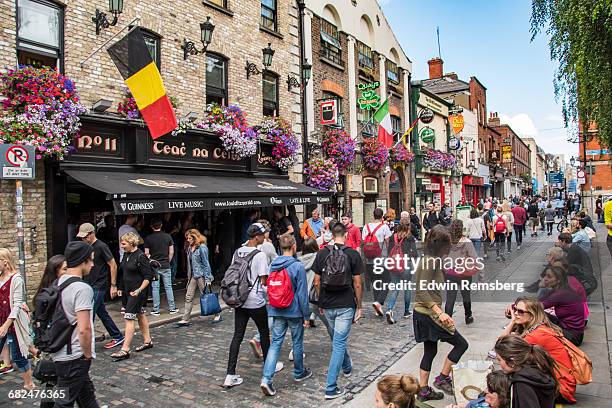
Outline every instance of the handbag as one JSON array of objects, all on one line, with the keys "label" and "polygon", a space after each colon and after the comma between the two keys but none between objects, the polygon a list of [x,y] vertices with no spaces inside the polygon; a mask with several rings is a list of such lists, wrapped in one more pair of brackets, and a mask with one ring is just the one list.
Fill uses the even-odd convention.
[{"label": "handbag", "polygon": [[315,284],[312,284],[309,291],[309,303],[316,305],[317,305],[319,300],[319,296],[314,285]]},{"label": "handbag", "polygon": [[53,383],[53,384],[57,382],[57,374],[55,364],[51,359],[40,359],[37,364],[36,364],[32,373],[33,377],[42,383]]},{"label": "handbag", "polygon": [[201,295],[200,300],[201,316],[206,316],[215,315],[221,312],[221,307],[219,302],[217,293],[213,293],[210,284],[206,284],[203,292]]}]

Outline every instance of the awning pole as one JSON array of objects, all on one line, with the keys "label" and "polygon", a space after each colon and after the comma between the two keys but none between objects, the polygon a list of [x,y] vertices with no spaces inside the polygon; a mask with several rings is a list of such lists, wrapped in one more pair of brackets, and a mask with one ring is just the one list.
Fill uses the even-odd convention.
[{"label": "awning pole", "polygon": [[129,24],[124,27],[119,31],[112,36],[93,52],[82,61],[80,63],[80,67],[83,68],[84,64],[93,56],[96,54],[111,41],[124,31],[127,28],[131,27],[128,32],[127,34],[128,34],[136,28],[138,27],[137,25],[133,25],[135,22],[140,21],[140,17],[136,17],[136,18],[132,20]]}]

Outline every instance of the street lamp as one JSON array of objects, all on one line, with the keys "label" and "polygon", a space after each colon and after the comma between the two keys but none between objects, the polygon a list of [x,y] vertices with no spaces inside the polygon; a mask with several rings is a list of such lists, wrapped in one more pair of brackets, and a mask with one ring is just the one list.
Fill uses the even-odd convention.
[{"label": "street lamp", "polygon": [[575,167],[576,161],[576,159],[572,156],[570,160],[570,165],[573,167]]},{"label": "street lamp", "polygon": [[212,36],[215,26],[210,20],[210,16],[207,16],[207,20],[203,23],[200,24],[201,34],[201,41],[203,45],[202,51],[197,49],[194,42],[184,38],[184,42],[181,48],[183,49],[184,53],[184,60],[186,60],[189,55],[194,55],[201,54],[205,53],[208,47],[212,40]]},{"label": "street lamp", "polygon": [[[268,43],[268,47],[262,49],[263,61],[264,71],[272,65],[272,61],[275,51],[271,47],[271,43]],[[262,73],[262,71],[260,71],[255,63],[249,62],[247,59],[246,65],[247,79],[249,79],[251,75],[258,75]]]},{"label": "street lamp", "polygon": [[[306,62],[302,66],[302,83],[305,87],[309,81],[311,77],[312,69],[312,65]],[[288,75],[287,83],[288,85],[288,92],[294,87],[298,87],[302,86],[297,78]]]},{"label": "street lamp", "polygon": [[96,24],[96,35],[100,35],[101,30],[113,26],[117,25],[118,19],[118,15],[122,13],[123,9],[123,0],[109,0],[109,5],[108,12],[113,14],[113,18],[112,22],[108,22],[107,14],[103,12],[96,8],[95,17],[92,17],[92,21]]}]

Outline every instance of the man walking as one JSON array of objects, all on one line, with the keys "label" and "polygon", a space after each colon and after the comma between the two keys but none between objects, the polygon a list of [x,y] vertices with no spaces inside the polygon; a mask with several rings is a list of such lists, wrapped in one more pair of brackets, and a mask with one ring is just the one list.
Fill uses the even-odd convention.
[{"label": "man walking", "polygon": [[527,211],[529,216],[530,223],[532,230],[531,237],[537,237],[537,233],[539,222],[539,210],[536,199],[534,199],[529,206]]},{"label": "man walking", "polygon": [[342,215],[341,220],[342,224],[346,226],[347,232],[347,236],[346,245],[359,252],[361,244],[361,233],[358,227],[352,223],[352,216],[349,212]]},{"label": "man walking", "polygon": [[94,386],[89,376],[89,371],[92,359],[96,358],[94,340],[93,313],[94,295],[92,287],[81,279],[89,274],[94,264],[94,247],[84,242],[74,241],[67,244],[64,255],[66,259],[67,269],[66,273],[58,278],[58,286],[72,278],[74,281],[64,288],[60,295],[61,304],[68,322],[75,327],[72,333],[69,343],[60,350],[52,355],[57,375],[57,390],[64,390],[55,399],[55,408],[73,407],[76,402],[80,408],[95,408],[99,407],[96,400]]},{"label": "man walking", "polygon": [[96,315],[99,317],[112,340],[104,345],[104,349],[110,349],[122,344],[124,341],[124,336],[118,328],[106,309],[104,300],[105,295],[110,288],[110,297],[114,299],[117,295],[117,265],[107,244],[97,239],[94,226],[90,223],[85,223],[80,226],[76,236],[81,239],[86,243],[92,246],[94,254],[94,261],[92,271],[83,279],[93,288],[93,299],[92,320],[95,320]]},{"label": "man walking", "polygon": [[434,203],[430,202],[427,206],[428,212],[424,215],[422,224],[426,234],[430,230],[435,226],[440,224],[444,225],[443,220],[443,216],[437,211]]},{"label": "man walking", "polygon": [[322,220],[319,215],[319,210],[316,208],[311,211],[311,218],[306,219],[303,223],[300,232],[301,237],[305,240],[309,237],[316,239],[318,238],[324,225]]},{"label": "man walking", "polygon": [[524,225],[526,221],[527,214],[522,201],[518,203],[520,204],[514,206],[511,211],[513,215],[514,219],[514,225],[515,237],[517,245],[517,250],[520,250],[523,240],[523,233]]},{"label": "man walking", "polygon": [[332,229],[334,241],[318,253],[313,264],[312,269],[315,273],[313,284],[318,295],[318,305],[323,311],[333,331],[332,352],[328,368],[325,399],[335,399],[345,394],[346,390],[337,386],[337,381],[340,371],[347,377],[352,374],[352,363],[348,353],[347,345],[352,323],[358,321],[362,314],[362,287],[361,274],[363,270],[363,263],[358,253],[354,250],[345,246],[346,234],[346,227],[338,222]]},{"label": "man walking", "polygon": [[[373,212],[373,221],[365,225],[362,231],[363,249],[363,253],[366,260],[366,279],[368,279],[368,287],[373,284],[379,277],[383,283],[388,283],[390,279],[389,271],[385,268],[381,276],[376,276],[373,272],[373,265],[376,258],[387,256],[385,252],[388,248],[389,243],[389,239],[392,235],[390,228],[383,222],[383,210],[377,207]],[[374,301],[372,305],[377,316],[383,316],[383,306],[388,292],[386,284],[382,290],[373,289],[374,293]]]},{"label": "man walking", "polygon": [[174,256],[174,244],[170,235],[162,231],[162,221],[155,219],[151,225],[153,232],[145,238],[144,246],[145,246],[144,254],[154,261],[152,265],[157,271],[159,278],[152,282],[153,308],[151,315],[160,316],[160,306],[161,302],[160,295],[160,281],[163,281],[165,291],[167,299],[169,314],[172,315],[178,313],[179,311],[175,304],[172,283],[171,262]]},{"label": "man walking", "polygon": [[272,383],[284,338],[288,327],[291,331],[294,361],[294,379],[297,383],[312,377],[312,371],[304,367],[303,360],[303,343],[304,327],[309,327],[310,308],[309,304],[306,272],[303,264],[294,258],[297,251],[296,239],[291,235],[287,234],[280,237],[279,242],[282,254],[273,261],[270,267],[270,274],[267,282],[269,302],[267,308],[268,316],[273,319],[271,344],[265,361],[261,386],[262,393],[268,396],[274,396],[276,392]]}]

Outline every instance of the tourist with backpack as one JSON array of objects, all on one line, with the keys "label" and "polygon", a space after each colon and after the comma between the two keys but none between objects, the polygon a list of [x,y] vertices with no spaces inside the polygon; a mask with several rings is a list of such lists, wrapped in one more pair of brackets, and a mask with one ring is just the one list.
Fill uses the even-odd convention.
[{"label": "tourist with backpack", "polygon": [[0,351],[7,343],[14,366],[16,365],[22,376],[24,383],[24,388],[30,390],[35,388],[32,378],[32,371],[30,363],[27,358],[28,354],[28,349],[31,344],[29,332],[29,315],[23,307],[25,303],[24,294],[24,282],[21,276],[16,270],[12,256],[9,250],[5,248],[0,248]]},{"label": "tourist with backpack", "polygon": [[[375,280],[381,279],[383,283],[388,283],[390,279],[388,271],[384,270],[381,275],[375,275],[373,272],[374,259],[386,256],[386,251],[389,244],[389,238],[393,235],[387,224],[383,220],[383,210],[377,207],[373,212],[373,221],[365,225],[362,230],[362,250],[366,263],[366,278],[368,287],[372,286]],[[383,307],[388,291],[385,284],[383,289],[379,290],[373,289],[374,293],[374,301],[372,305],[377,316],[384,316]]]},{"label": "tourist with backpack", "polygon": [[82,241],[68,242],[64,253],[67,268],[66,273],[59,277],[50,288],[43,289],[36,299],[34,332],[36,345],[43,351],[51,353],[57,376],[57,390],[64,390],[55,397],[55,407],[73,407],[76,402],[80,408],[98,408],[94,386],[89,374],[92,360],[96,358],[93,319],[94,293],[92,287],[83,281],[83,277],[89,274],[94,264],[94,247]]},{"label": "tourist with backpack", "polygon": [[265,288],[269,274],[267,258],[265,254],[256,248],[264,242],[267,229],[260,223],[253,223],[247,230],[248,240],[246,244],[235,251],[232,262],[225,275],[221,285],[221,296],[227,305],[235,309],[234,334],[231,342],[228,360],[227,374],[223,386],[229,388],[243,384],[243,379],[235,373],[241,344],[244,338],[249,319],[253,320],[260,335],[260,341],[264,362],[267,357],[270,343],[268,320],[266,308]]},{"label": "tourist with backpack", "polygon": [[[315,273],[313,284],[317,295],[319,308],[322,309],[333,331],[332,351],[328,368],[325,399],[335,399],[345,394],[345,388],[339,388],[337,382],[341,369],[346,378],[352,374],[352,362],[347,351],[348,341],[352,324],[360,319],[362,314],[362,282],[363,264],[359,253],[345,245],[346,237],[346,227],[341,223],[337,223],[332,229],[334,241],[317,254],[312,268]],[[382,218],[382,209],[379,216]]]},{"label": "tourist with backpack", "polygon": [[[409,261],[406,265],[402,260],[400,264],[396,263],[389,271],[390,277],[390,282],[396,285],[396,289],[392,291],[389,297],[385,314],[386,320],[388,324],[394,324],[395,322],[393,309],[400,292],[404,293],[404,305],[403,318],[408,318],[412,315],[410,311],[411,291],[407,285],[412,279],[412,263]],[[400,222],[390,240],[390,245],[389,258],[396,259],[396,258],[403,259],[407,256],[415,261],[418,256],[416,245],[416,241],[411,232],[410,223]],[[398,289],[399,284],[406,285],[403,290]]]},{"label": "tourist with backpack", "polygon": [[149,260],[143,252],[138,248],[140,237],[132,232],[128,232],[120,238],[120,245],[124,251],[124,255],[120,265],[123,278],[123,286],[119,294],[122,298],[122,303],[125,310],[124,318],[125,324],[125,339],[121,349],[110,356],[117,361],[129,359],[131,355],[130,347],[135,333],[135,320],[138,320],[138,324],[144,340],[143,344],[135,348],[135,352],[141,352],[153,347],[153,343],[149,331],[149,323],[145,311],[147,300],[147,288],[153,279],[153,274]]},{"label": "tourist with backpack", "polygon": [[493,230],[494,232],[497,261],[505,261],[505,255],[504,257],[505,248],[505,244],[506,238],[508,234],[509,228],[509,222],[504,214],[503,216],[502,206],[498,206],[496,215],[492,219]]},{"label": "tourist with backpack", "polygon": [[292,346],[294,354],[294,381],[300,382],[312,377],[312,371],[303,365],[304,348],[303,344],[304,328],[309,326],[310,309],[308,299],[308,293],[306,272],[302,263],[295,258],[297,247],[295,238],[290,233],[280,236],[279,244],[283,254],[276,258],[270,267],[270,273],[267,280],[268,303],[267,308],[268,316],[273,319],[271,344],[264,364],[263,375],[260,387],[265,396],[274,396],[276,392],[272,382],[287,329],[291,329]]}]

